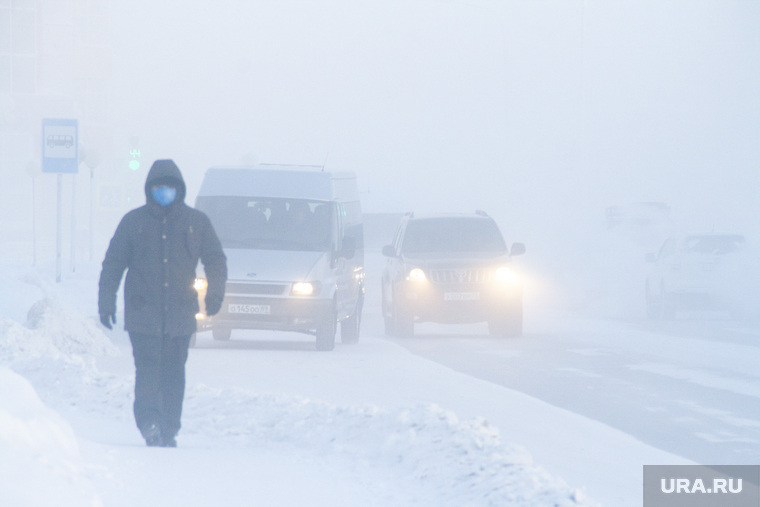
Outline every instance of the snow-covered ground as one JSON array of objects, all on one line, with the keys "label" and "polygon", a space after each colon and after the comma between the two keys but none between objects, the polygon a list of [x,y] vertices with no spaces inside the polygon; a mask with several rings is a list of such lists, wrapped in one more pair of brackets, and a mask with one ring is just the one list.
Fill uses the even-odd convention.
[{"label": "snow-covered ground", "polygon": [[190,355],[185,408],[178,449],[146,448],[132,420],[133,367],[128,338],[122,329],[106,332],[95,317],[98,264],[81,266],[57,284],[50,270],[0,262],[0,497],[3,505],[26,506],[55,505],[59,507],[159,505],[166,506],[242,505],[379,506],[429,505],[442,506],[640,505],[642,464],[672,464],[689,462],[645,445],[623,433],[519,393],[456,372],[418,357],[366,329],[358,346],[338,346],[332,353],[316,353],[308,336],[259,333],[221,345],[202,333]]}]

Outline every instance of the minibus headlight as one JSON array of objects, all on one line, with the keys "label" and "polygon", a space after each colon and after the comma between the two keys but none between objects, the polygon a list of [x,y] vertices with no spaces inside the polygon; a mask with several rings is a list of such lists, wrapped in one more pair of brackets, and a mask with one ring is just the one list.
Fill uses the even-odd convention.
[{"label": "minibus headlight", "polygon": [[295,282],[292,287],[291,294],[295,296],[311,296],[315,295],[319,293],[319,284],[316,282]]}]

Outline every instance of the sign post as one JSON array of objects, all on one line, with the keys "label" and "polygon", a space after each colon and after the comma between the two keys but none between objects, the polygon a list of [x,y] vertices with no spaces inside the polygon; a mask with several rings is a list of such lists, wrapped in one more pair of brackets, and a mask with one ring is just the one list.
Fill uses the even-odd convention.
[{"label": "sign post", "polygon": [[[42,119],[42,173],[57,173],[57,228],[56,251],[56,282],[61,282],[62,218],[62,173],[74,174],[78,173],[78,121],[74,119]],[[74,203],[72,203],[72,215],[74,212]]]}]

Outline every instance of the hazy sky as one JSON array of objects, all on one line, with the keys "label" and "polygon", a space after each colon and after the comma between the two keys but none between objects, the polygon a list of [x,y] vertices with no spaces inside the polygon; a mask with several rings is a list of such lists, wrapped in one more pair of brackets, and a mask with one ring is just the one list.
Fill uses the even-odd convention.
[{"label": "hazy sky", "polygon": [[138,135],[146,159],[173,157],[185,172],[192,197],[207,166],[251,161],[326,165],[328,170],[356,170],[365,193],[365,209],[486,209],[521,235],[545,226],[543,234],[571,223],[602,218],[605,206],[644,200],[665,200],[677,215],[700,226],[738,229],[757,221],[760,162],[760,0],[581,1],[433,0],[293,0],[192,2],[185,4],[139,0],[114,0],[114,117],[124,136]]}]

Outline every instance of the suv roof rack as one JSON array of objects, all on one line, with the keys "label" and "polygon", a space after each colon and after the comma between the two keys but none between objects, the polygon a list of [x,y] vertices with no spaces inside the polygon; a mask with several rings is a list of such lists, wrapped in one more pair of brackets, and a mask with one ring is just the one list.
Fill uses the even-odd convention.
[{"label": "suv roof rack", "polygon": [[476,214],[485,217],[489,217],[489,215],[483,210],[478,209],[478,210],[475,211]]}]

